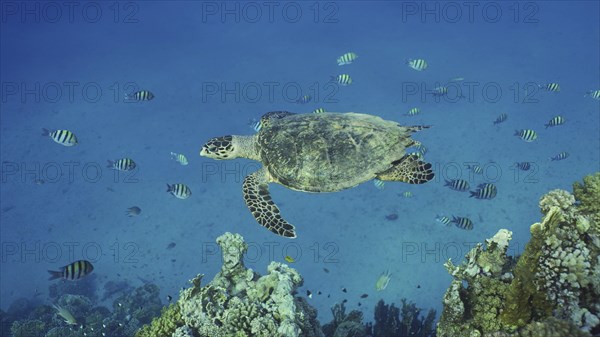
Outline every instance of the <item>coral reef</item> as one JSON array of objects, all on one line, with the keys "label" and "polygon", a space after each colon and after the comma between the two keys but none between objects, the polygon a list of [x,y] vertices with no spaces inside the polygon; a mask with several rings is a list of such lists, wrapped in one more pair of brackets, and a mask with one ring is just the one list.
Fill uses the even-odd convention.
[{"label": "coral reef", "polygon": [[96,295],[98,275],[93,273],[81,279],[76,282],[67,282],[55,281],[49,285],[49,295],[52,300],[55,300],[66,294],[79,295],[84,296],[88,298],[93,302],[97,302],[97,295]]},{"label": "coral reef", "polygon": [[22,320],[16,321],[12,324],[11,328],[11,332],[13,337],[31,337],[44,336],[45,330],[45,325],[42,321],[33,319],[28,319],[26,320]]},{"label": "coral reef", "polygon": [[177,335],[176,331],[180,331],[177,333],[182,336],[183,331],[190,331],[189,327],[184,327],[184,322],[183,322],[178,304],[174,303],[162,309],[160,316],[152,320],[151,324],[143,326],[135,335],[137,337],[148,337]]},{"label": "coral reef", "polygon": [[359,311],[355,310],[346,315],[346,309],[344,303],[336,303],[331,309],[333,320],[323,326],[323,331],[326,337],[362,337],[366,336],[366,328],[362,323],[363,314]]},{"label": "coral reef", "polygon": [[374,325],[367,325],[367,332],[369,336],[378,337],[402,337],[406,336],[423,337],[435,336],[435,330],[433,326],[436,314],[435,310],[430,310],[425,317],[421,316],[421,309],[417,308],[415,304],[403,298],[401,301],[401,307],[397,308],[394,304],[386,305],[382,299],[376,304],[374,316],[375,320]]},{"label": "coral reef", "polygon": [[192,286],[181,291],[179,300],[176,305],[164,311],[162,316],[154,320],[150,326],[141,329],[135,336],[162,336],[175,335],[180,336],[191,335],[205,337],[233,336],[237,337],[250,336],[258,337],[265,336],[290,336],[323,337],[315,312],[303,299],[293,297],[296,289],[302,284],[302,279],[296,270],[278,262],[270,262],[267,275],[261,276],[245,267],[242,258],[248,247],[239,234],[225,233],[216,240],[222,250],[223,264],[220,271],[211,282],[204,286],[200,285],[203,275],[198,275],[190,281]]},{"label": "coral reef", "polygon": [[584,185],[575,185],[576,197],[563,190],[554,190],[542,197],[539,204],[543,214],[542,222],[531,225],[531,239],[516,262],[505,254],[512,232],[501,229],[493,238],[486,240],[485,248],[480,243],[466,255],[466,261],[457,267],[449,260],[445,265],[454,280],[444,296],[444,308],[437,330],[438,336],[466,337],[479,336],[586,336],[600,334],[600,240],[596,219],[600,214],[599,174],[584,178]]},{"label": "coral reef", "polygon": [[[3,325],[9,325],[13,336],[66,337],[99,336],[111,337],[124,336],[133,336],[138,329],[145,323],[149,323],[152,317],[159,314],[161,306],[158,289],[155,285],[147,284],[136,289],[130,293],[119,298],[115,303],[115,309],[112,313],[108,308],[101,306],[94,306],[94,300],[82,295],[64,294],[55,300],[54,304],[68,311],[77,320],[77,326],[68,326],[64,321],[64,317],[60,317],[54,307],[48,305],[30,306],[27,301],[19,300],[14,303],[11,315],[2,313],[1,317]],[[4,326],[1,336],[10,336],[10,333],[4,332]]]},{"label": "coral reef", "polygon": [[589,216],[594,226],[593,230],[597,235],[600,231],[600,172],[595,172],[597,173],[585,177],[582,184],[576,181],[573,186],[573,193],[576,200],[579,204],[577,207],[581,214],[585,216]]}]

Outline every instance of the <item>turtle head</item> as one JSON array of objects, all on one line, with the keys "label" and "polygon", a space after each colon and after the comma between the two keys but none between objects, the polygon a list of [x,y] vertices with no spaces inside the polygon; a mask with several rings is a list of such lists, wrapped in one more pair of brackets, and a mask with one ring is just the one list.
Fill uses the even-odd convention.
[{"label": "turtle head", "polygon": [[240,157],[255,160],[260,160],[258,153],[255,148],[256,138],[255,136],[235,136],[227,135],[229,136],[216,137],[211,139],[204,144],[200,152],[200,156],[206,157],[219,160],[235,159]]},{"label": "turtle head", "polygon": [[236,148],[234,145],[234,137],[229,135],[225,136],[212,138],[204,144],[200,152],[200,156],[208,157],[214,159],[221,160],[237,158],[239,154],[236,154]]}]

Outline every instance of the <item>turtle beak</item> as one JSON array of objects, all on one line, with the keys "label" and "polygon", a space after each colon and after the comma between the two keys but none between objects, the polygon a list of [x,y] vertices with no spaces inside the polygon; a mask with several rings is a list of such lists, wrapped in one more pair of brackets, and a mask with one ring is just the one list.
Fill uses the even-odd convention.
[{"label": "turtle beak", "polygon": [[208,155],[208,151],[206,147],[206,145],[205,145],[201,148],[200,152],[200,156],[206,156]]}]

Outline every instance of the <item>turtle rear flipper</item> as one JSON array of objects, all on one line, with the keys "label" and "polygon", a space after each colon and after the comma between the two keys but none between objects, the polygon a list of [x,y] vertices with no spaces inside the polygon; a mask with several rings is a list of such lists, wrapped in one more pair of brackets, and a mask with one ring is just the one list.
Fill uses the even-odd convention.
[{"label": "turtle rear flipper", "polygon": [[296,238],[295,227],[282,218],[278,208],[271,198],[268,188],[267,170],[263,168],[245,177],[243,184],[243,197],[248,208],[259,224],[270,230],[272,232],[283,237],[292,238]]},{"label": "turtle rear flipper", "polygon": [[394,181],[399,181],[411,184],[423,184],[433,179],[434,175],[431,164],[421,161],[416,155],[405,155],[404,157],[392,163],[394,165],[391,168],[377,175],[377,178],[381,180]]}]

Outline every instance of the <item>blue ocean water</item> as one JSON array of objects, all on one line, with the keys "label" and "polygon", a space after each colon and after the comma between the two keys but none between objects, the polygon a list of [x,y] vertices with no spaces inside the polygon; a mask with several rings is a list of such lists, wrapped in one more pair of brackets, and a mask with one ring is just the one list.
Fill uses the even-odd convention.
[{"label": "blue ocean water", "polygon": [[[83,2],[72,6],[59,2],[1,2],[1,153],[2,167],[0,229],[1,240],[0,307],[5,310],[21,296],[50,304],[48,271],[82,258],[93,262],[99,297],[108,281],[124,281],[135,287],[150,281],[160,286],[163,298],[174,296],[198,273],[213,277],[222,264],[214,239],[227,231],[240,233],[249,245],[246,265],[263,274],[269,262],[291,256],[304,281],[300,294],[310,290],[322,323],[331,320],[330,306],[347,298],[347,308],[363,310],[368,321],[379,298],[396,304],[403,297],[440,312],[442,296],[451,279],[442,265],[449,258],[458,263],[473,245],[505,228],[514,232],[510,253],[519,254],[529,238],[529,226],[539,220],[538,198],[555,187],[570,190],[572,182],[600,169],[600,104],[585,93],[600,88],[599,3],[590,1],[500,2],[391,2],[363,1],[335,2],[204,2],[182,1]],[[273,109],[307,114],[320,106],[331,112],[358,112],[372,114],[407,125],[433,125],[414,136],[429,149],[424,158],[432,163],[437,177],[427,184],[414,186],[387,181],[381,191],[370,182],[337,193],[307,194],[273,184],[269,188],[284,217],[297,227],[298,239],[282,239],[259,226],[248,211],[241,196],[242,179],[261,165],[244,159],[220,162],[198,156],[202,144],[213,136],[254,133],[248,122]],[[473,187],[486,181],[498,186],[498,196],[491,200],[478,200],[444,186],[444,179],[465,178]],[[79,144],[66,148],[41,135],[41,128],[70,130],[78,136]],[[470,217],[475,225],[471,231],[445,226],[435,221],[437,215]],[[139,167],[132,174],[106,169],[106,159],[133,158]],[[185,183],[194,193],[183,201],[166,193],[166,184]],[[147,89],[156,95],[152,101],[125,102],[123,94]],[[535,129],[539,138],[530,144],[512,135],[519,129]],[[376,278],[387,269],[393,275],[388,287],[380,292],[375,291]],[[332,86],[329,76],[348,73],[354,81],[350,86]],[[335,59],[350,51],[359,56],[351,65],[338,66]],[[406,65],[406,59],[426,59],[428,68],[417,72]],[[557,114],[567,119],[564,125],[544,129],[544,125]],[[183,167],[169,157],[171,152],[186,154],[190,164]],[[451,91],[447,96],[437,98],[427,92],[445,84]],[[536,85],[560,83],[561,92],[547,92]],[[125,210],[136,205],[143,210],[138,217],[126,217]],[[466,166],[476,163],[484,168],[484,175],[473,175]],[[532,162],[530,171],[515,170],[514,162]],[[563,161],[548,160],[563,151],[571,155]],[[313,97],[308,104],[295,103],[305,93]],[[418,116],[404,115],[413,106],[422,109]],[[504,112],[509,118],[495,126],[493,121]]]}]

